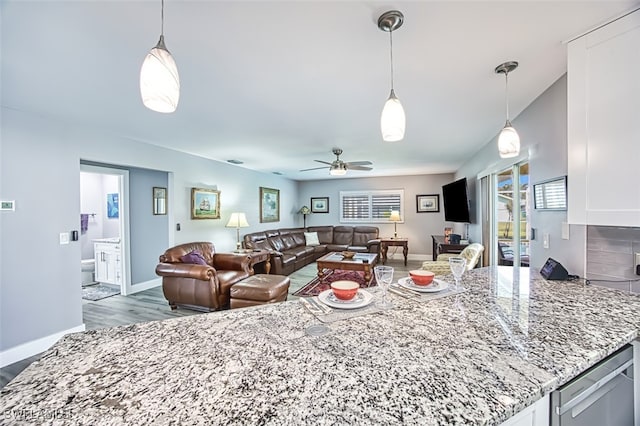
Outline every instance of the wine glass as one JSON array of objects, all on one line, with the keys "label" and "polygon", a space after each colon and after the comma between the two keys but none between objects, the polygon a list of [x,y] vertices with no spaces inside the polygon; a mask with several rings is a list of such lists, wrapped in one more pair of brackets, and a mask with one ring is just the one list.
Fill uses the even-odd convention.
[{"label": "wine glass", "polygon": [[374,272],[378,286],[382,287],[382,300],[375,305],[382,309],[387,310],[393,308],[393,304],[387,299],[387,290],[393,279],[394,268],[389,266],[374,266]]},{"label": "wine glass", "polygon": [[466,259],[462,257],[450,257],[449,262],[450,268],[455,280],[455,290],[459,289],[460,280],[466,268]]}]

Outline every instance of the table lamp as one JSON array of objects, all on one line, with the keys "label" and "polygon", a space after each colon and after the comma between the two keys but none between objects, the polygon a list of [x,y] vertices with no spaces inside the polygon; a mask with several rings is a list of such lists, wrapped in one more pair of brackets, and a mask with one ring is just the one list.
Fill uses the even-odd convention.
[{"label": "table lamp", "polygon": [[237,246],[235,252],[242,252],[240,239],[239,232],[240,227],[250,227],[246,219],[245,213],[239,212],[232,213],[228,223],[227,223],[226,227],[235,227],[237,231]]},{"label": "table lamp", "polygon": [[309,207],[305,205],[299,211],[299,213],[303,215],[303,227],[306,228],[306,215],[311,213],[311,211]]},{"label": "table lamp", "polygon": [[397,238],[397,222],[401,222],[401,218],[399,212],[394,210],[395,211],[391,211],[391,213],[389,217],[389,220],[394,222],[394,238]]}]

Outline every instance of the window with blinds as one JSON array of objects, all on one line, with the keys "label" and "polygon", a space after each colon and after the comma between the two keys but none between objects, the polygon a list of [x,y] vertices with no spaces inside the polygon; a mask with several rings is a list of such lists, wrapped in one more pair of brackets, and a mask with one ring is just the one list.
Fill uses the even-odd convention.
[{"label": "window with blinds", "polygon": [[340,222],[375,223],[382,223],[388,221],[392,210],[396,210],[400,212],[400,216],[404,218],[403,207],[404,190],[375,190],[371,191],[340,191]]}]

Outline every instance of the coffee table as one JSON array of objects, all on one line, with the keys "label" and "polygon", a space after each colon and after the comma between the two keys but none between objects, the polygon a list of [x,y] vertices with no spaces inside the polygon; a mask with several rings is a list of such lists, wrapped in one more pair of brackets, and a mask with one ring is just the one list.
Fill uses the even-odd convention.
[{"label": "coffee table", "polygon": [[365,281],[369,282],[372,277],[371,272],[377,261],[378,255],[374,253],[358,253],[351,259],[346,259],[340,252],[330,252],[317,260],[318,273],[317,275],[321,280],[324,275],[324,269],[337,270],[335,269],[354,271],[363,271]]}]

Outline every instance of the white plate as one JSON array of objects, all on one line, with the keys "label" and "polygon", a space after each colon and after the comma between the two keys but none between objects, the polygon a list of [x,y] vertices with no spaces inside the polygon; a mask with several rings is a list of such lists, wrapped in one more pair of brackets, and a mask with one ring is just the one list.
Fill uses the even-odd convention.
[{"label": "white plate", "polygon": [[348,301],[341,300],[336,298],[331,289],[329,289],[322,292],[317,296],[319,301],[330,307],[341,309],[354,309],[363,307],[369,305],[373,300],[373,296],[368,292],[362,289],[359,289],[356,295],[352,300]]},{"label": "white plate", "polygon": [[431,292],[438,292],[447,289],[450,285],[446,282],[438,279],[434,279],[431,285],[425,286],[420,286],[415,284],[410,277],[406,277],[398,279],[398,284],[403,287],[409,289],[420,292],[428,293]]}]

